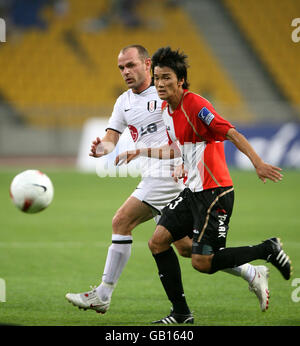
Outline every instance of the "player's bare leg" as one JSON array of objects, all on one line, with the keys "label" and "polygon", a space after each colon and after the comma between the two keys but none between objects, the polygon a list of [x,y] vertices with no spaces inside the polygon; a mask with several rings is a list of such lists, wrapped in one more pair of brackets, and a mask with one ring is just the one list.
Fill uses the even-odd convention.
[{"label": "player's bare leg", "polygon": [[113,218],[112,223],[113,232],[112,237],[112,243],[108,250],[106,261],[102,277],[102,282],[96,289],[97,293],[102,301],[110,301],[111,296],[119,278],[131,255],[132,239],[132,235],[131,231],[138,225],[154,217],[151,208],[136,198],[137,197],[130,196],[122,206],[118,210]]},{"label": "player's bare leg", "polygon": [[192,239],[187,236],[177,241],[173,242],[174,246],[176,247],[178,252],[180,256],[188,258],[190,258],[192,253]]},{"label": "player's bare leg", "polygon": [[131,235],[131,231],[138,225],[153,218],[153,213],[150,207],[135,197],[131,195],[125,202],[118,210],[113,218],[112,222],[113,234],[127,235]]}]

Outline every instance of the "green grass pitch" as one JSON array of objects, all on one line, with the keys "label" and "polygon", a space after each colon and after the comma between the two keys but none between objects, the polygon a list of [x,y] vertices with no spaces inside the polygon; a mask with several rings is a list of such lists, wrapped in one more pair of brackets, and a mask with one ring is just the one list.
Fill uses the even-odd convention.
[{"label": "green grass pitch", "polygon": [[[111,220],[115,212],[135,188],[140,179],[128,178],[100,178],[95,174],[82,174],[71,171],[44,170],[51,178],[55,187],[55,196],[52,205],[42,213],[28,215],[17,210],[11,202],[8,193],[11,180],[20,170],[0,170],[0,276],[6,283],[6,302],[0,302],[0,323],[33,326],[147,326],[151,321],[169,314],[170,304],[166,297],[157,274],[156,266],[147,246],[147,242],[155,228],[154,220],[135,228],[132,255],[115,289],[110,309],[104,316],[93,311],[82,311],[68,303],[64,297],[67,292],[81,292],[89,289],[89,285],[96,285],[100,283],[108,246],[111,242]],[[186,297],[195,318],[195,325],[204,326],[300,326],[300,286],[296,278],[300,278],[300,173],[296,171],[285,171],[283,181],[276,184],[269,182],[264,185],[253,172],[231,171],[236,193],[235,205],[226,246],[252,245],[272,236],[279,236],[293,263],[293,277],[286,282],[277,270],[270,265],[270,306],[267,312],[261,313],[256,296],[249,291],[246,281],[222,272],[210,276],[196,272],[192,267],[189,259],[180,258]]]}]

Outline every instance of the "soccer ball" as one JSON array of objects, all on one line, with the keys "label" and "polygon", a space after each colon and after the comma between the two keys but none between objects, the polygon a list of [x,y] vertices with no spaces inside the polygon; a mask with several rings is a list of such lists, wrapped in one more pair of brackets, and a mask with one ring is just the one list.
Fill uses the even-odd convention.
[{"label": "soccer ball", "polygon": [[47,175],[38,170],[26,170],[15,176],[10,186],[10,195],[13,202],[17,208],[24,212],[29,213],[36,213],[48,207],[52,201],[54,193],[53,185],[51,181]]}]

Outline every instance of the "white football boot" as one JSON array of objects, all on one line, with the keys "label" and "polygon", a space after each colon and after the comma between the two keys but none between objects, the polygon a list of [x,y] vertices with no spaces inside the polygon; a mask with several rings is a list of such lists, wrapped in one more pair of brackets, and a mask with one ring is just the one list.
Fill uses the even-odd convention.
[{"label": "white football boot", "polygon": [[255,293],[259,301],[260,305],[261,311],[265,311],[268,309],[269,301],[268,276],[269,278],[269,269],[265,266],[259,265],[261,266],[254,266],[255,270],[255,276],[251,283],[249,285],[249,290]]},{"label": "white football boot", "polygon": [[97,296],[96,288],[92,288],[92,290],[87,292],[75,294],[71,293],[67,293],[65,297],[69,302],[76,306],[80,309],[84,309],[85,310],[90,309],[94,310],[98,313],[102,313],[103,314],[109,309],[110,301],[110,300],[104,302]]}]

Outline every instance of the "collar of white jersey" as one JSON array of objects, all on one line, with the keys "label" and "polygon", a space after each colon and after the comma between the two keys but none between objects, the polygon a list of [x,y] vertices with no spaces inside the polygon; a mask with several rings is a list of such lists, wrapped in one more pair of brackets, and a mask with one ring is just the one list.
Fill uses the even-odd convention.
[{"label": "collar of white jersey", "polygon": [[154,87],[152,84],[150,85],[145,89],[139,93],[135,93],[131,90],[133,89],[128,89],[130,90],[132,94],[137,95],[141,95],[149,91],[150,91],[151,88],[155,88]]}]

